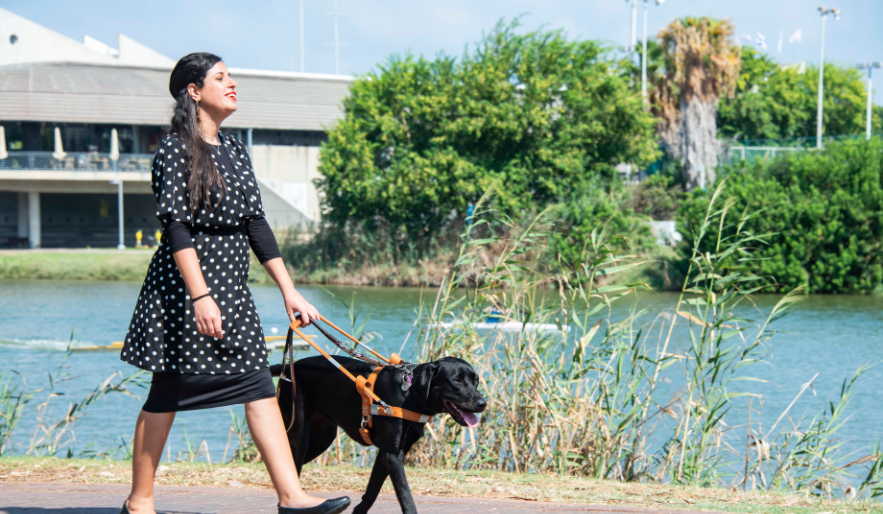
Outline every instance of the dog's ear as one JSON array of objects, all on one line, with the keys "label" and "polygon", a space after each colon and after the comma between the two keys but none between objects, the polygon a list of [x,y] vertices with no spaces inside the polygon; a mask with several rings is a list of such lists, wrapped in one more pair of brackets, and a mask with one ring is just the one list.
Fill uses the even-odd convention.
[{"label": "dog's ear", "polygon": [[423,364],[415,368],[414,380],[424,403],[428,402],[432,380],[438,373],[439,365],[437,361],[429,363]]}]

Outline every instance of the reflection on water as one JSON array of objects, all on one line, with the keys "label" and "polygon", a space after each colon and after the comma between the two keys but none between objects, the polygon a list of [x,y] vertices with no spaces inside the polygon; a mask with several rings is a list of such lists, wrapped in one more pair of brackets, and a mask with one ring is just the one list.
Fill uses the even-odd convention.
[{"label": "reflection on water", "polygon": [[[766,384],[753,384],[750,389],[765,395],[762,422],[770,426],[807,380],[820,373],[814,384],[816,396],[806,393],[790,412],[796,420],[819,411],[827,399],[835,397],[844,378],[852,374],[860,364],[879,362],[883,322],[883,298],[868,296],[812,296],[797,305],[794,311],[774,325],[779,332],[768,344],[770,354],[765,363],[751,369],[752,374],[770,382]],[[47,372],[54,372],[62,362],[66,345],[104,345],[123,339],[141,285],[137,283],[93,282],[0,281],[0,360],[3,370],[12,369],[22,374],[31,390],[48,386]],[[357,325],[370,316],[365,329],[378,335],[371,345],[383,353],[397,352],[407,358],[415,338],[411,333],[422,291],[415,289],[359,288],[300,286],[299,290],[325,316],[344,328],[350,326],[346,305],[354,293],[356,309],[362,309]],[[135,389],[140,398],[117,395],[101,400],[76,427],[76,448],[102,451],[129,442],[146,389]],[[71,379],[57,387],[66,394],[53,399],[56,415],[64,412],[68,401],[77,401],[93,390],[98,383],[118,370],[128,375],[136,370],[118,360],[118,352],[75,352],[65,364]],[[185,434],[193,442],[206,438],[215,460],[222,454],[230,431],[231,413],[242,416],[242,406],[178,414],[170,439],[172,456],[186,447]],[[849,440],[847,448],[869,447],[878,437],[883,415],[877,407],[883,400],[883,391],[878,385],[883,377],[883,368],[876,367],[866,374],[849,410],[856,415],[849,421],[839,437]],[[284,334],[287,320],[278,289],[268,286],[251,285],[252,291],[266,334]],[[655,309],[645,320],[650,323],[661,310],[673,308],[678,296],[670,293],[644,293],[636,300],[613,307],[612,320],[620,319],[635,305]],[[13,452],[24,452],[34,428],[34,401],[13,439]],[[740,314],[753,319],[762,319],[779,298],[761,295]],[[672,338],[676,349],[690,342],[683,323]],[[731,425],[738,423],[742,411],[735,409],[729,419]],[[434,291],[423,291],[424,302],[434,300]],[[37,394],[36,399],[42,401],[46,395]]]}]

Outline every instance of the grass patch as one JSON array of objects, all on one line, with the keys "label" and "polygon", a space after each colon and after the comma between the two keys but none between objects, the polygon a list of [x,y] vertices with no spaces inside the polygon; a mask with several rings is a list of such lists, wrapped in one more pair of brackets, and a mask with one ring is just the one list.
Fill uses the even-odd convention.
[{"label": "grass patch", "polygon": [[[72,250],[68,251],[28,251],[0,252],[0,280],[84,280],[107,281],[133,281],[140,282],[144,280],[153,252],[149,250]],[[269,276],[252,254],[249,283],[273,283]]]},{"label": "grass patch", "polygon": [[36,251],[0,253],[0,279],[86,280],[123,281],[140,281],[144,279],[148,265],[153,254],[149,251],[73,251],[69,252],[57,251],[40,252]]},{"label": "grass patch", "polygon": [[[555,475],[485,471],[444,470],[409,467],[407,471],[410,485],[414,494],[455,497],[518,499],[560,503],[628,506],[659,509],[711,510],[740,513],[883,513],[883,504],[866,502],[821,500],[803,495],[668,485],[653,483],[611,481]],[[65,459],[46,457],[0,457],[0,483],[9,484],[28,482],[100,483],[131,483],[131,460]],[[188,486],[271,488],[272,484],[263,464],[240,463],[230,464],[210,464],[206,462],[163,462],[155,480],[158,484]],[[348,465],[322,466],[306,465],[302,479],[305,489],[325,491],[363,491],[371,470]],[[383,493],[394,493],[388,479],[383,488]]]}]

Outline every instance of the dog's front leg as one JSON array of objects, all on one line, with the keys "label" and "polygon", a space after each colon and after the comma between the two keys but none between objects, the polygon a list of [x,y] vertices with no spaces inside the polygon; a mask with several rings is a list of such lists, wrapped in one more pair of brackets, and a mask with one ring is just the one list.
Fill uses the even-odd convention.
[{"label": "dog's front leg", "polygon": [[405,451],[391,452],[379,450],[378,461],[382,461],[385,465],[391,480],[393,484],[396,495],[402,509],[403,514],[416,514],[417,510],[407,480],[404,467]]},{"label": "dog's front leg", "polygon": [[362,497],[362,501],[353,509],[353,514],[366,514],[375,502],[382,488],[382,486],[389,474],[385,463],[381,459],[380,454],[378,454],[375,460],[365,493]]}]

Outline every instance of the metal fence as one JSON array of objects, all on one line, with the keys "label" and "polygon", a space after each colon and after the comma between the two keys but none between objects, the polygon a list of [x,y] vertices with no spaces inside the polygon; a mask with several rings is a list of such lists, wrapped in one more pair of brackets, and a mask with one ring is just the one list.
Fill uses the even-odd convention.
[{"label": "metal fence", "polygon": [[70,152],[60,159],[55,156],[53,152],[39,152],[9,151],[7,158],[0,160],[0,170],[41,170],[64,171],[109,171],[132,172],[150,172],[153,160],[153,154],[120,154],[119,159],[115,161],[111,160],[109,153],[83,152]]},{"label": "metal fence", "polygon": [[[734,165],[740,161],[746,161],[753,163],[758,160],[776,158],[803,151],[817,151],[816,138],[807,138],[773,139],[734,141],[722,141],[723,151],[720,164],[725,165]],[[823,145],[841,141],[861,139],[865,139],[865,135],[829,136],[823,137]]]},{"label": "metal fence", "polygon": [[752,163],[760,159],[770,159],[791,153],[809,150],[815,150],[815,148],[797,147],[754,146],[730,146],[724,156],[723,162],[720,164],[727,165],[733,165],[739,161],[748,161]]}]

